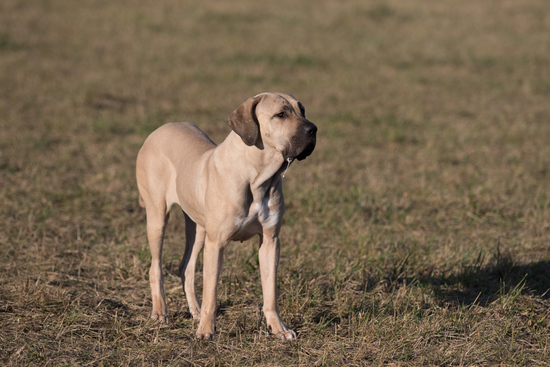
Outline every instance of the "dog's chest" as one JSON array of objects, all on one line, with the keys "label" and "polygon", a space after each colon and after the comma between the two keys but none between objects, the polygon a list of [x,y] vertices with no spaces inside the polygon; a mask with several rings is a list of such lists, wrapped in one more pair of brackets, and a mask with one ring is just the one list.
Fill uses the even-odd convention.
[{"label": "dog's chest", "polygon": [[257,234],[261,234],[264,230],[277,226],[281,218],[280,208],[272,203],[268,197],[266,197],[260,202],[253,202],[250,207],[247,213],[244,212],[236,219],[235,224],[237,228],[235,239],[238,240],[245,240]]}]

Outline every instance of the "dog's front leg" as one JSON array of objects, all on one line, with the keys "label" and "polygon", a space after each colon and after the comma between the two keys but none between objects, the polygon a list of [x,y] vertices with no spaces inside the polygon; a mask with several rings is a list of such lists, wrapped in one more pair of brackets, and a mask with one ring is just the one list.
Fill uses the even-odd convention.
[{"label": "dog's front leg", "polygon": [[200,321],[196,336],[200,339],[210,340],[214,338],[216,330],[215,321],[217,302],[217,285],[223,261],[223,252],[225,244],[210,240],[207,233],[204,247],[203,262],[203,297],[200,316]]},{"label": "dog's front leg", "polygon": [[271,332],[283,340],[291,340],[297,338],[296,333],[285,326],[279,314],[277,303],[277,274],[280,252],[280,242],[278,237],[269,236],[267,233],[264,233],[263,240],[259,250],[259,257],[263,297],[264,302],[263,307],[263,311],[266,318],[267,325]]}]

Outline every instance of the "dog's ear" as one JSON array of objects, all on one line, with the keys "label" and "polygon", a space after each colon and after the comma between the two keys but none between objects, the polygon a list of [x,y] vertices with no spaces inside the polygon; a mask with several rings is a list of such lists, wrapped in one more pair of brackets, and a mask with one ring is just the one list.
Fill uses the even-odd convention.
[{"label": "dog's ear", "polygon": [[236,133],[240,136],[245,144],[249,146],[257,145],[261,138],[260,136],[259,125],[256,114],[256,108],[261,99],[260,95],[255,97],[251,97],[232,112],[228,120],[228,124],[232,129]]}]

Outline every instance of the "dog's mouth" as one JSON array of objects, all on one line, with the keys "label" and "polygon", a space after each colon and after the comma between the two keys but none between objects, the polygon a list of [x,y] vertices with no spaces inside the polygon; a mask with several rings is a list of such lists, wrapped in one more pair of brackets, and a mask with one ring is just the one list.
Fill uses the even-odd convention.
[{"label": "dog's mouth", "polygon": [[305,148],[298,154],[294,154],[292,153],[288,154],[284,154],[284,161],[281,167],[282,177],[284,178],[290,166],[294,161],[295,159],[299,160],[303,160],[312,153],[315,147],[316,143],[316,138],[314,137],[309,140],[309,141]]},{"label": "dog's mouth", "polygon": [[296,159],[300,161],[303,160],[310,155],[313,151],[315,147],[316,143],[315,139],[311,140],[313,141],[308,142],[308,144],[303,149],[290,151],[283,155],[285,160],[286,161],[282,164],[285,165],[290,161],[291,162],[295,160]]},{"label": "dog's mouth", "polygon": [[293,143],[294,148],[287,157],[293,159],[303,160],[310,155],[313,151],[316,145],[316,137],[317,127],[311,122],[307,121],[307,123],[302,126],[301,130],[301,134],[297,135],[297,139]]},{"label": "dog's mouth", "polygon": [[299,161],[303,160],[310,155],[313,151],[315,147],[316,143],[316,139],[314,138],[313,140],[309,142],[309,143],[303,151],[298,155],[296,157]]}]

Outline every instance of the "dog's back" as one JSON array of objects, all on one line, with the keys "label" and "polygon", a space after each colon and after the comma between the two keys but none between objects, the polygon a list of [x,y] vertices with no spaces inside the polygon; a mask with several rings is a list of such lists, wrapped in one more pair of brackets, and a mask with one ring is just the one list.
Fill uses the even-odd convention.
[{"label": "dog's back", "polygon": [[[197,162],[205,159],[205,153],[216,147],[215,143],[195,125],[186,122],[182,123],[171,123],[163,125],[148,136],[138,154],[136,165],[136,175],[139,192],[140,206],[145,207],[152,202],[159,206],[162,201],[168,208],[172,203],[177,202],[177,196],[175,183],[177,172],[184,172],[188,175],[194,176],[194,172],[190,172],[190,167],[198,167]],[[165,194],[158,197],[150,197],[150,191]],[[149,190],[150,186],[155,186],[155,190]]]}]

